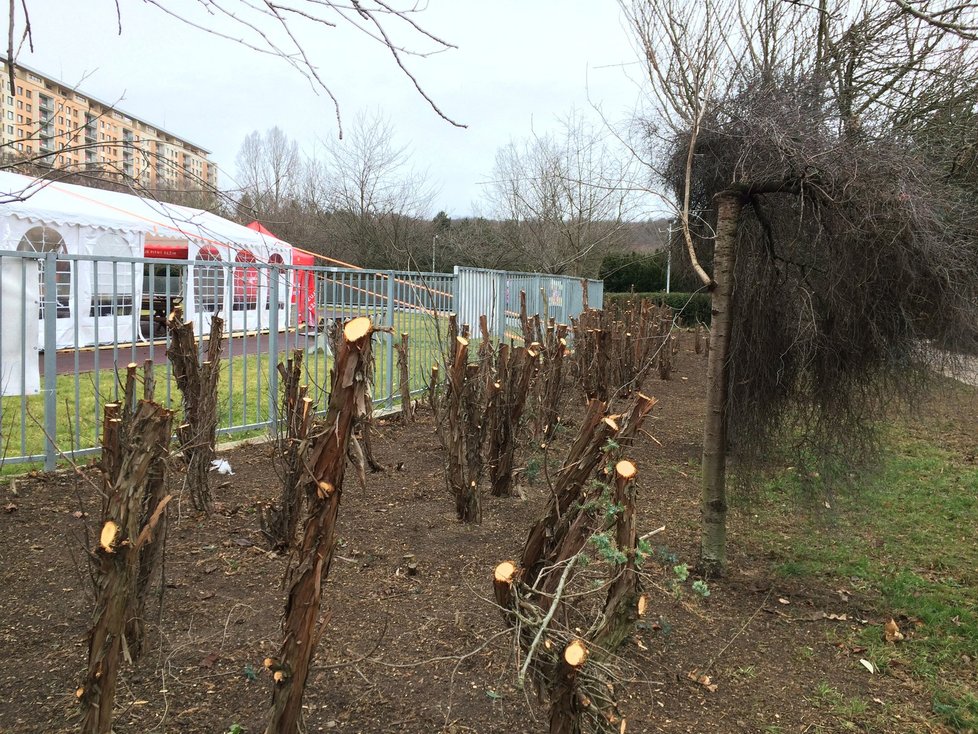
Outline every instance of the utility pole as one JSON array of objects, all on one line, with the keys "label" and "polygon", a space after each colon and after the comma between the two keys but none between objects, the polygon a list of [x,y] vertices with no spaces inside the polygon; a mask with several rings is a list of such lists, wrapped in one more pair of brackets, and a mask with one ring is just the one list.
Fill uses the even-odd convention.
[{"label": "utility pole", "polygon": [[672,246],[673,224],[673,220],[670,220],[668,230],[667,253],[666,289],[666,294],[670,293],[671,273],[671,256]]},{"label": "utility pole", "polygon": [[431,272],[435,272],[435,268],[436,266],[435,262],[436,256],[436,242],[439,238],[439,234],[435,234],[432,238],[432,249],[431,268]]}]

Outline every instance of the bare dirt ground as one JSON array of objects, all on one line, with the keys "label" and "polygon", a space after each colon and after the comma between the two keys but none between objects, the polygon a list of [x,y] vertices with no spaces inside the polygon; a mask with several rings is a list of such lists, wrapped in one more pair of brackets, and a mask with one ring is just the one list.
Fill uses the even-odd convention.
[{"label": "bare dirt ground", "polygon": [[[330,619],[305,696],[306,732],[539,732],[547,730],[545,709],[515,686],[514,650],[491,598],[490,573],[496,562],[517,556],[531,522],[545,504],[546,488],[542,481],[522,486],[526,499],[486,499],[482,526],[460,526],[444,483],[440,453],[428,415],[415,425],[382,424],[375,440],[375,453],[388,470],[369,476],[365,492],[348,472],[340,516],[341,543],[324,593]],[[643,532],[664,524],[667,529],[654,537],[662,563],[647,562],[653,613],[622,653],[631,675],[621,703],[631,732],[830,732],[851,730],[853,726],[816,702],[815,690],[825,680],[848,695],[889,706],[890,715],[877,731],[941,731],[928,717],[929,699],[914,682],[868,675],[860,665],[858,651],[833,642],[832,629],[882,619],[872,599],[775,578],[764,555],[747,541],[741,521],[733,521],[730,577],[711,584],[708,598],[669,590],[673,564],[694,561],[698,529],[697,472],[703,411],[703,358],[684,351],[671,381],[649,380],[645,391],[658,397],[649,440],[636,447]],[[255,507],[277,496],[276,480],[267,446],[248,446],[225,455],[236,473],[215,489],[219,510],[209,518],[192,513],[188,500],[173,504],[161,605],[145,659],[124,674],[117,696],[116,733],[171,732],[223,734],[237,725],[250,734],[260,731],[272,684],[261,660],[278,648],[286,559],[265,551]],[[17,494],[4,496],[8,511],[0,513],[0,658],[0,733],[15,734],[67,732],[76,728],[74,691],[86,664],[86,636],[94,600],[84,550],[92,546],[99,505],[93,482],[67,473],[17,479]],[[711,675],[715,692],[688,679],[692,670]],[[417,558],[418,575],[405,575],[406,554]]]}]

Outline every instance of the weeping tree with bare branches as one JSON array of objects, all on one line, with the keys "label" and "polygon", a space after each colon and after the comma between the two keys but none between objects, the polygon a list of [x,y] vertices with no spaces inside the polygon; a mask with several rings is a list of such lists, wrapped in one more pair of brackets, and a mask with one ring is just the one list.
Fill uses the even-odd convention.
[{"label": "weeping tree with bare branches", "polygon": [[973,24],[974,8],[933,3],[820,1],[812,4],[720,0],[694,6],[672,0],[621,0],[646,66],[650,106],[639,127],[653,184],[668,193],[692,266],[713,298],[703,456],[701,571],[721,573],[726,560],[726,456],[735,448],[742,476],[749,477],[779,448],[794,447],[796,460],[818,456],[821,476],[848,476],[854,465],[875,455],[874,421],[951,350],[978,346],[977,213],[974,197],[978,43],[948,27]]}]

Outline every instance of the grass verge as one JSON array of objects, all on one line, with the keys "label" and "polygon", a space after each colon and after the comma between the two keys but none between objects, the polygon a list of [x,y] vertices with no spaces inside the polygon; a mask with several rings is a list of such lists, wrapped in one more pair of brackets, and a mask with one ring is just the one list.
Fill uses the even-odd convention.
[{"label": "grass verge", "polygon": [[[863,654],[883,674],[901,678],[909,676],[925,685],[930,695],[932,716],[954,731],[978,731],[978,543],[974,542],[978,519],[978,466],[941,446],[941,437],[894,429],[880,466],[858,490],[833,500],[834,507],[816,514],[799,512],[803,484],[791,469],[769,482],[755,511],[760,519],[754,535],[773,558],[777,574],[817,581],[829,588],[849,587],[872,598],[879,616],[845,641],[853,647],[866,648]],[[907,639],[895,644],[886,642],[882,624],[893,617]]]}]

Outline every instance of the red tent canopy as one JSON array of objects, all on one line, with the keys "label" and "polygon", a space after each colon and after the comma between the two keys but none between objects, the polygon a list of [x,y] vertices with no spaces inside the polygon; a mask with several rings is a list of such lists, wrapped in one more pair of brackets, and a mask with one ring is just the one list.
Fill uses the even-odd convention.
[{"label": "red tent canopy", "polygon": [[278,239],[280,239],[261,224],[259,221],[254,221],[245,226],[250,229],[255,231],[261,234]]}]

